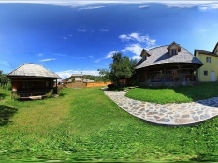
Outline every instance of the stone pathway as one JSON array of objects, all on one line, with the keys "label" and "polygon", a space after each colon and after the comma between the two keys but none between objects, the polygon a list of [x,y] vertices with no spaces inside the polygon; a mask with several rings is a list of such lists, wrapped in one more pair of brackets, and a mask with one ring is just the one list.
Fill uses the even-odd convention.
[{"label": "stone pathway", "polygon": [[164,104],[164,105],[145,102],[140,101],[131,99],[124,96],[126,92],[122,91],[118,92],[110,91],[106,91],[105,89],[105,94],[111,99],[120,107],[126,111],[134,116],[146,121],[149,121],[154,123],[172,125],[181,125],[195,123],[207,120],[218,115],[218,97],[211,98],[206,100],[200,100],[195,102],[178,104]]}]

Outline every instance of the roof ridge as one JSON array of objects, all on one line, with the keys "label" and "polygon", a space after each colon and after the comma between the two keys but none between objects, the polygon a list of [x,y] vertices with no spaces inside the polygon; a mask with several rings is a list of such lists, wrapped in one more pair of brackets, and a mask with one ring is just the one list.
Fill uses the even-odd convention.
[{"label": "roof ridge", "polygon": [[[34,73],[35,72],[34,69],[36,69],[36,71],[37,74],[36,74],[34,75],[38,76],[40,75],[36,75],[39,74],[41,74],[43,77],[52,77],[52,76],[57,78],[61,78],[61,77],[52,71],[47,68],[46,68],[42,65],[34,63],[24,63],[6,75],[9,76],[17,76],[17,74],[19,77],[20,75],[23,76],[23,75],[25,76],[31,76],[30,74]],[[22,73],[19,75],[18,74],[19,71],[21,72],[22,70]],[[29,73],[28,69],[32,69],[31,70]],[[44,75],[43,75],[40,73],[44,73]],[[21,69],[21,71],[20,70],[17,69]],[[24,74],[22,75],[21,74]]]},{"label": "roof ridge", "polygon": [[148,51],[149,52],[151,50],[162,47],[166,46],[170,46],[168,45],[160,45],[162,46],[158,46],[153,48]]}]

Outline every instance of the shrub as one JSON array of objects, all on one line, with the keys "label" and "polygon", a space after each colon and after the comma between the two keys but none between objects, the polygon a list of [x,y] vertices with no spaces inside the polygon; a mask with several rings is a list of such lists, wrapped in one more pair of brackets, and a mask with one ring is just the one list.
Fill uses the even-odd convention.
[{"label": "shrub", "polygon": [[11,99],[16,101],[19,100],[19,96],[16,92],[12,92],[14,93],[11,93]]},{"label": "shrub", "polygon": [[63,90],[63,88],[59,88],[57,89],[57,93],[59,96],[63,96],[64,95]]},{"label": "shrub", "polygon": [[128,83],[129,86],[138,86],[139,84],[139,82],[138,81],[134,79],[130,79]]},{"label": "shrub", "polygon": [[51,98],[53,94],[52,91],[53,90],[49,91],[50,92],[46,93],[46,98]]},{"label": "shrub", "polygon": [[4,90],[11,90],[11,83],[9,82],[5,83],[0,83],[0,88]]},{"label": "shrub", "polygon": [[112,84],[108,84],[108,88],[111,89],[116,88],[116,85]]}]

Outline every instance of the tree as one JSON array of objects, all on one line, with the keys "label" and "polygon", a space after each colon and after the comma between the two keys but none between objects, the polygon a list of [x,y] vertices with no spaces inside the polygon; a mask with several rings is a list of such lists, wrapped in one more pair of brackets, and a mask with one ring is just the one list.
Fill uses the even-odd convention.
[{"label": "tree", "polygon": [[103,81],[105,82],[110,80],[109,77],[109,70],[105,69],[99,69],[96,71],[99,71],[99,74]]},{"label": "tree", "polygon": [[112,82],[116,82],[119,87],[120,82],[119,84],[120,79],[125,78],[129,78],[135,73],[135,69],[134,69],[136,62],[135,60],[130,60],[128,57],[124,56],[123,58],[122,53],[118,52],[119,53],[114,53],[114,55],[112,57],[113,60],[111,64],[110,63],[110,67],[109,78],[110,78]]},{"label": "tree", "polygon": [[7,79],[7,75],[2,73],[4,72],[0,70],[0,84],[6,84],[10,81],[8,77]]}]

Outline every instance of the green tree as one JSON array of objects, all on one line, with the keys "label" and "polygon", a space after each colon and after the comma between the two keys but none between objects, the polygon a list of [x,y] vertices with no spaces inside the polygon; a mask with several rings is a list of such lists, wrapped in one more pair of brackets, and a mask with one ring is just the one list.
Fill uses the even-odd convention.
[{"label": "green tree", "polygon": [[10,81],[8,77],[7,79],[7,75],[3,73],[4,72],[0,70],[0,84],[6,84]]},{"label": "green tree", "polygon": [[106,82],[110,80],[109,77],[109,70],[105,69],[99,69],[96,71],[99,71],[99,74],[103,81]]},{"label": "green tree", "polygon": [[112,55],[112,60],[113,60],[111,64],[110,63],[110,68],[109,77],[112,82],[116,82],[118,86],[120,85],[119,80],[123,78],[129,78],[135,73],[135,69],[134,69],[136,62],[135,60],[130,60],[128,57],[124,56],[123,58],[122,53],[118,52],[119,53],[114,53],[113,57]]}]

